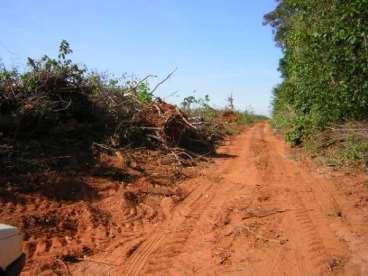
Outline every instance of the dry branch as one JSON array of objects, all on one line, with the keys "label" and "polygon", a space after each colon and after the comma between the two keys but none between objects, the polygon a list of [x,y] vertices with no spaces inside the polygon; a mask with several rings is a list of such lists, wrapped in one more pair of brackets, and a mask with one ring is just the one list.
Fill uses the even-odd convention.
[{"label": "dry branch", "polygon": [[157,90],[159,86],[160,86],[164,83],[170,78],[171,78],[173,74],[177,71],[177,68],[176,68],[171,72],[161,81],[157,84],[156,85],[151,91],[152,94]]}]

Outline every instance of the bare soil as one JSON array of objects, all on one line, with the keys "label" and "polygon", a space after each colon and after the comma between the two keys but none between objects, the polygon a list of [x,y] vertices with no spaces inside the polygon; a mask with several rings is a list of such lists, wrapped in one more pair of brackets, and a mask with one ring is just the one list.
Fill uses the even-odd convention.
[{"label": "bare soil", "polygon": [[73,275],[225,275],[368,275],[367,192],[364,187],[368,176],[317,167],[307,160],[298,161],[298,155],[287,147],[283,141],[274,135],[269,125],[264,123],[259,123],[250,128],[223,147],[217,164],[203,171],[201,176],[183,183],[182,188],[188,191],[183,201],[175,202],[169,198],[161,201],[166,220],[153,226],[147,232],[137,231],[129,234],[100,255],[94,256],[93,261],[85,261],[73,267]]},{"label": "bare soil", "polygon": [[[96,177],[85,179],[83,183],[74,184],[84,196],[82,200],[66,201],[51,200],[45,197],[23,198],[24,202],[3,200],[0,212],[1,219],[19,225],[26,230],[25,245],[28,261],[24,275],[368,275],[368,176],[364,173],[318,166],[296,151],[292,150],[275,134],[267,123],[261,122],[246,129],[239,135],[228,140],[221,148],[214,164],[197,168],[193,173],[189,168],[178,175],[174,174],[166,186],[160,179],[140,177],[130,184],[122,185],[120,181]],[[151,172],[156,168],[164,169],[151,160]],[[190,178],[180,177],[187,174],[196,175]],[[106,160],[113,163],[117,160]]]}]

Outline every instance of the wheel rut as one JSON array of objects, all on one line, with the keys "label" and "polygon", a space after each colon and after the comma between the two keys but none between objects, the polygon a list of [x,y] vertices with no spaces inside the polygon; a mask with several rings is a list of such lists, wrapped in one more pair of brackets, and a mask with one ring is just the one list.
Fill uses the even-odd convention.
[{"label": "wheel rut", "polygon": [[[360,275],[358,271],[367,271],[356,265],[364,266],[362,262],[349,263],[352,258],[349,242],[340,238],[332,224],[336,222],[344,223],[338,216],[343,208],[342,202],[333,189],[334,183],[320,176],[310,168],[304,168],[301,162],[291,159],[292,152],[280,138],[275,135],[268,123],[258,123],[247,129],[230,143],[220,149],[221,157],[197,178],[185,181],[182,186],[187,192],[186,197],[165,212],[165,219],[148,232],[125,237],[129,242],[123,240],[107,254],[113,255],[116,261],[114,266],[106,267],[96,266],[87,272],[92,275],[295,275]],[[125,223],[135,223],[138,213],[151,212],[143,209],[127,215]],[[130,248],[127,255],[126,249],[129,244]],[[344,224],[347,229],[349,224]]]},{"label": "wheel rut", "polygon": [[189,198],[172,214],[173,219],[156,228],[152,236],[143,243],[134,253],[128,261],[125,268],[122,272],[126,275],[141,275],[142,272],[151,273],[162,270],[162,267],[154,269],[161,264],[165,264],[165,260],[173,257],[180,252],[179,245],[184,243],[188,237],[193,225],[200,215],[202,209],[211,199],[214,196],[210,194],[213,183],[211,183],[206,186],[196,190],[191,193]]}]

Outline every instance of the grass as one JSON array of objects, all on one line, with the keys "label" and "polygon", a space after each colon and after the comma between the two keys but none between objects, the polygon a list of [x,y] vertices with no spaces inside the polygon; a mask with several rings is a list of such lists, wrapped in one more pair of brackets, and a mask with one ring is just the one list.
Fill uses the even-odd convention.
[{"label": "grass", "polygon": [[303,146],[307,153],[308,153],[313,157],[317,158],[320,162],[329,166],[346,167],[358,167],[367,168],[368,162],[368,134],[366,130],[366,123],[360,122],[349,122],[347,123],[341,124],[330,127],[323,131],[312,134],[303,142]]}]

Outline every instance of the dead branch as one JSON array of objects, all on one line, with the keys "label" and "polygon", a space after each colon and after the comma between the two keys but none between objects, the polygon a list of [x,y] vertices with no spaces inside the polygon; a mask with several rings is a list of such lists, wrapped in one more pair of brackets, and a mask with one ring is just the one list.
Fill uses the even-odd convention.
[{"label": "dead branch", "polygon": [[176,68],[165,77],[167,78],[165,78],[157,84],[156,85],[151,91],[152,94],[157,90],[159,86],[160,86],[168,80],[177,70],[177,68]]},{"label": "dead branch", "polygon": [[333,131],[368,131],[368,129],[360,128],[340,128],[326,127],[329,129]]},{"label": "dead branch", "polygon": [[166,144],[161,137],[150,134],[147,134],[147,137],[151,138],[159,142],[164,145],[166,145]]},{"label": "dead branch", "polygon": [[160,108],[158,108],[160,107],[155,104],[152,105],[157,109],[159,116],[162,116],[162,113]]},{"label": "dead branch", "polygon": [[192,162],[194,162],[194,158],[188,153],[184,150],[180,149],[180,150],[177,148],[175,148],[170,152],[176,156],[178,156],[177,153],[183,155],[184,155],[189,158]]},{"label": "dead branch", "polygon": [[115,153],[119,151],[119,149],[116,149],[103,144],[98,144],[100,143],[93,142],[92,145],[93,148],[97,148],[96,147],[100,149],[101,151],[101,149],[109,153],[110,154],[117,154]]},{"label": "dead branch", "polygon": [[137,82],[135,86],[130,88],[129,88],[127,92],[133,91],[135,93],[137,88],[138,88],[140,84],[141,84],[150,78],[157,78],[157,75],[149,74],[151,75],[148,75],[141,80]]},{"label": "dead branch", "polygon": [[71,105],[72,104],[72,100],[69,100],[69,101],[65,107],[58,109],[52,111],[54,112],[58,112],[67,110]]}]

